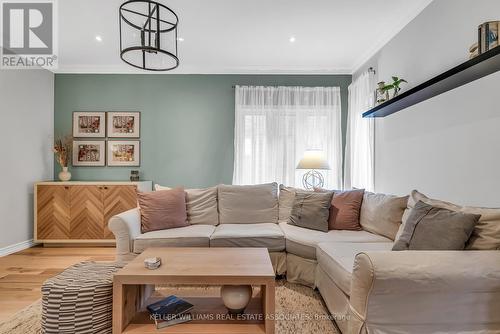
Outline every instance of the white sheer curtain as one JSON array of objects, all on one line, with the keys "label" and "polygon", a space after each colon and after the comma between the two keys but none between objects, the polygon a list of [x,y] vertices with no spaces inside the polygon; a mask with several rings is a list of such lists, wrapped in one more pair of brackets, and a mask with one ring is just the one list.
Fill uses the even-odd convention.
[{"label": "white sheer curtain", "polygon": [[341,187],[342,168],[341,139],[341,108],[340,89],[336,87],[285,87],[237,86],[235,98],[235,150],[233,184],[254,184],[270,182],[276,182],[291,186],[301,186],[301,181],[304,170],[296,170],[296,165],[303,155],[306,149],[318,149],[323,150],[329,162],[331,169],[322,171],[325,181],[325,187],[331,189],[337,189]]},{"label": "white sheer curtain", "polygon": [[363,188],[370,191],[374,191],[374,120],[371,118],[362,118],[362,113],[370,109],[374,104],[374,77],[372,73],[366,72],[354,81],[349,87],[348,115],[346,141],[344,189],[359,188]]}]

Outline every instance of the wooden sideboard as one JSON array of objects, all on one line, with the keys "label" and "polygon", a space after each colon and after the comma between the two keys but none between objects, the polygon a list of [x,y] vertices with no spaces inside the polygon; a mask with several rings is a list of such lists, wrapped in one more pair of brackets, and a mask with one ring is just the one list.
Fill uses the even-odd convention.
[{"label": "wooden sideboard", "polygon": [[34,240],[38,243],[51,244],[73,244],[77,243],[104,244],[113,244],[115,241],[112,233],[107,226],[109,219],[114,215],[133,208],[137,206],[136,191],[152,191],[152,181],[136,182],[55,182],[39,182],[34,185]]}]

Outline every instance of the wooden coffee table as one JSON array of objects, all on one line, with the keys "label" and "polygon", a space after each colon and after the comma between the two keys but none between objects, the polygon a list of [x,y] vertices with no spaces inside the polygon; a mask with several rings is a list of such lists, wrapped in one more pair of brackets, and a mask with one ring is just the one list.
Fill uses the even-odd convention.
[{"label": "wooden coffee table", "polygon": [[[178,334],[189,333],[211,333],[215,334],[230,333],[234,334],[253,333],[274,334],[275,298],[275,275],[267,249],[263,248],[149,248],[115,274],[113,285],[113,334],[130,333],[174,333]],[[201,292],[183,295],[181,288],[176,295],[194,304],[193,321],[158,330],[150,319],[145,306],[163,297],[155,290],[155,286],[160,284],[191,285],[253,285],[254,295],[245,312],[249,317],[242,318],[238,317],[230,318],[220,296]],[[144,268],[143,259],[156,256],[162,259],[162,266],[154,271]]]}]

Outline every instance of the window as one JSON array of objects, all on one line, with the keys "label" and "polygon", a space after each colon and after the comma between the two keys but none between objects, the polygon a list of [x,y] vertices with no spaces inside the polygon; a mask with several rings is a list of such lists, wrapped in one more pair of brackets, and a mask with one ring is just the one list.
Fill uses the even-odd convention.
[{"label": "window", "polygon": [[254,184],[272,182],[277,182],[292,186],[300,186],[302,177],[306,171],[296,170],[296,166],[306,149],[319,149],[324,151],[332,170],[322,171],[325,181],[325,187],[332,189],[339,189],[341,185],[342,164],[341,145],[341,115],[340,92],[339,87],[254,87],[236,86],[235,128],[235,156],[233,184]]}]

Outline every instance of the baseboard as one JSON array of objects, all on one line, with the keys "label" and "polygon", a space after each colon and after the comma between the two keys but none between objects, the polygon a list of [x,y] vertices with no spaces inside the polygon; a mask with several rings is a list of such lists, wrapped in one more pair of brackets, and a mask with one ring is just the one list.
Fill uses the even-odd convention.
[{"label": "baseboard", "polygon": [[0,248],[0,257],[1,257],[26,249],[33,247],[35,244],[33,240],[34,239],[30,239],[25,241],[2,248]]}]

